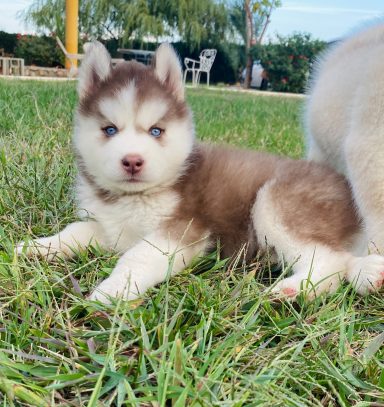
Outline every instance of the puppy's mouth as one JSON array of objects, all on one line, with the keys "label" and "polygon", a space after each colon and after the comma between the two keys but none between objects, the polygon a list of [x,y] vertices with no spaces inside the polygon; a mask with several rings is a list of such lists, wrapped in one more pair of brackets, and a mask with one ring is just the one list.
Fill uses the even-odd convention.
[{"label": "puppy's mouth", "polygon": [[142,176],[139,176],[139,174],[131,175],[133,174],[123,174],[125,175],[120,175],[120,177],[114,180],[122,187],[124,187],[124,185],[131,184],[133,184],[144,183],[145,181]]},{"label": "puppy's mouth", "polygon": [[143,182],[143,180],[138,176],[132,175],[128,175],[128,176],[124,178],[121,182],[126,183],[136,183]]}]

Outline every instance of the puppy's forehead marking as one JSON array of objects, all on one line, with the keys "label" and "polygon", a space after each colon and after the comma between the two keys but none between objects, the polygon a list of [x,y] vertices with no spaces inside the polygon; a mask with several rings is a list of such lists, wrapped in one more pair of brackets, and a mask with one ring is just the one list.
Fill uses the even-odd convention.
[{"label": "puppy's forehead marking", "polygon": [[165,115],[169,111],[169,106],[167,102],[162,98],[151,98],[153,99],[144,100],[138,107],[136,123],[137,125],[146,129],[149,128],[153,125],[157,124]]},{"label": "puppy's forehead marking", "polygon": [[129,84],[120,90],[112,97],[105,98],[100,100],[99,105],[99,110],[102,115],[108,120],[112,123],[119,127],[123,127],[133,121],[135,105],[136,103],[136,91],[135,82],[133,79]]}]

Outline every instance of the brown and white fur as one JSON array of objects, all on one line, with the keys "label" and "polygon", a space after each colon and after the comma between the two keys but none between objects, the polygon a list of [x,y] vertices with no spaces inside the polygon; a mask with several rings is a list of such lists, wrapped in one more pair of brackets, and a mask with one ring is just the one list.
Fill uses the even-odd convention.
[{"label": "brown and white fur", "polygon": [[[109,54],[101,44],[95,42],[86,52],[79,78],[79,105],[75,120],[74,145],[79,171],[77,197],[83,220],[72,224],[56,235],[36,240],[34,245],[23,250],[49,256],[72,256],[75,251],[96,243],[108,249],[116,250],[121,256],[112,274],[95,289],[90,298],[106,302],[115,297],[133,299],[172,274],[180,272],[195,257],[214,247],[219,238],[224,256],[232,256],[246,245],[248,259],[268,245],[274,249],[280,260],[293,264],[293,275],[280,281],[275,288],[276,292],[294,298],[304,286],[312,295],[335,290],[345,277],[362,294],[378,289],[384,278],[384,258],[377,255],[356,258],[350,251],[360,232],[360,221],[355,211],[348,184],[342,176],[323,166],[261,153],[200,144],[195,141],[192,115],[185,101],[181,69],[177,56],[169,45],[163,44],[156,52],[154,68],[131,62],[122,63],[112,68]],[[113,125],[118,131],[111,137],[107,136],[104,129]],[[154,127],[163,130],[160,137],[154,138],[151,132]]]},{"label": "brown and white fur", "polygon": [[317,71],[310,89],[306,112],[306,122],[308,138],[308,157],[313,160],[327,164],[346,176],[351,184],[355,201],[366,226],[366,244],[362,246],[366,249],[369,243],[373,251],[384,252],[384,78],[384,22],[382,21],[355,34],[333,47],[317,64]]}]

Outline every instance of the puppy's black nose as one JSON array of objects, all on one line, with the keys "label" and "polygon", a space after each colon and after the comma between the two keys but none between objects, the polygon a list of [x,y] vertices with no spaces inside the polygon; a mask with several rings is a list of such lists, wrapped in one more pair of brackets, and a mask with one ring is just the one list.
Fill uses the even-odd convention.
[{"label": "puppy's black nose", "polygon": [[140,155],[128,154],[121,160],[123,168],[129,173],[133,175],[139,173],[143,167],[144,163],[143,159]]}]

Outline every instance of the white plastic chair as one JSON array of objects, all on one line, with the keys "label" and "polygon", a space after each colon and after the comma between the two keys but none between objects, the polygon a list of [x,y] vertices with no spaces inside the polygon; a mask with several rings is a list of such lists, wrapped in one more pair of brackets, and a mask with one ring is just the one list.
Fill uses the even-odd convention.
[{"label": "white plastic chair", "polygon": [[76,67],[74,62],[77,60],[81,61],[84,57],[84,54],[75,54],[69,53],[62,42],[59,37],[56,37],[56,39],[57,43],[64,54],[66,58],[70,63],[71,66],[69,71],[68,72],[68,76],[72,77],[76,75],[77,71],[77,67]]},{"label": "white plastic chair", "polygon": [[[69,53],[62,42],[59,37],[56,37],[56,39],[57,43],[63,52],[65,56],[69,61],[71,65],[71,67],[68,73],[69,77],[77,75],[77,70],[78,70],[74,63],[75,59],[80,61],[84,58],[84,54],[77,54]],[[125,61],[123,60],[125,59],[118,58],[112,58],[111,60],[112,64],[114,64]],[[85,43],[83,47],[85,49],[87,45],[87,43]]]},{"label": "white plastic chair", "polygon": [[200,77],[202,72],[206,73],[207,77],[207,84],[209,87],[210,75],[210,71],[214,62],[217,53],[217,49],[204,49],[200,54],[199,61],[189,58],[185,58],[184,61],[186,68],[184,72],[184,84],[185,84],[188,72],[189,70],[192,74],[192,81],[193,85],[199,85]]}]

